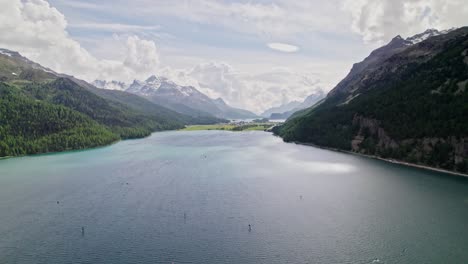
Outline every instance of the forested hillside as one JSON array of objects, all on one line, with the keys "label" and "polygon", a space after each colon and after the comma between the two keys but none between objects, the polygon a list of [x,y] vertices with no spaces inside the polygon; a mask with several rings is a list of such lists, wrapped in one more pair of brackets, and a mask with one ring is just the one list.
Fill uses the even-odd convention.
[{"label": "forested hillside", "polygon": [[85,82],[66,75],[56,73],[29,60],[18,53],[7,50],[1,48],[0,57],[0,156],[11,156],[86,148],[104,145],[121,139],[138,138],[148,136],[151,132],[157,131],[181,128],[188,124],[208,124],[223,121],[213,117],[206,117],[199,119],[183,115],[152,103],[143,98],[128,93],[116,91],[102,91]]},{"label": "forested hillside", "polygon": [[41,101],[36,100],[27,96],[17,88],[0,82],[0,156],[12,156],[36,153],[40,153],[92,147],[108,144],[118,140],[119,136],[85,115],[59,105],[55,105]]},{"label": "forested hillside", "polygon": [[187,115],[176,112],[160,105],[154,103],[144,98],[134,94],[117,90],[109,90],[89,87],[88,90],[103,98],[120,103],[124,104],[135,110],[145,113],[158,119],[163,120],[169,123],[177,122],[185,124],[211,124],[223,122],[228,122],[226,120],[207,115]]},{"label": "forested hillside", "polygon": [[468,173],[468,28],[461,28],[445,35],[433,37],[389,57],[377,67],[355,76],[352,89],[344,85],[329,95],[324,103],[317,107],[303,112],[287,121],[284,125],[275,129],[275,133],[281,136],[287,141],[307,142],[319,145],[389,158]]}]

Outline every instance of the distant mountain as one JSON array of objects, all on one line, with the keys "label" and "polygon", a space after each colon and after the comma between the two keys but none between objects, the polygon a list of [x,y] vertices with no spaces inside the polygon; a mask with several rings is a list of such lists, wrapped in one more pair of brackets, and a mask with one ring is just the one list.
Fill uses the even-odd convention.
[{"label": "distant mountain", "polygon": [[441,32],[427,31],[405,40],[397,36],[388,44],[374,51],[360,63],[354,64],[350,72],[327,96],[324,102],[315,107],[304,110],[294,115],[283,126],[277,127],[273,131],[287,141],[304,142],[371,155],[440,168],[468,173],[468,26],[458,29]]},{"label": "distant mountain", "polygon": [[220,112],[220,116],[230,119],[247,119],[258,118],[259,116],[247,110],[242,109],[233,107],[228,105],[222,98],[218,98],[214,100],[213,101],[213,102],[218,108]]},{"label": "distant mountain", "polygon": [[272,107],[264,111],[261,115],[263,117],[270,118],[271,115],[275,113],[282,113],[291,111],[301,105],[301,102],[299,101],[291,101],[284,104],[278,106]]},{"label": "distant mountain", "polygon": [[145,99],[126,92],[99,89],[86,82],[67,75],[57,73],[29,60],[18,53],[0,48],[0,156],[11,156],[86,148],[108,144],[121,139],[145,137],[154,131],[181,128],[187,124],[220,122],[218,118],[200,119],[186,116],[150,102]]},{"label": "distant mountain", "polygon": [[304,100],[295,110],[299,110],[311,107],[324,98],[326,94],[325,94],[323,90],[319,89],[317,89]]},{"label": "distant mountain", "polygon": [[[310,107],[316,104],[326,97],[324,91],[320,89],[316,89],[313,93],[308,96],[303,102],[294,101],[279,107],[270,108],[261,115],[271,119],[287,119],[291,116],[296,112]],[[270,114],[267,116],[265,115]]]},{"label": "distant mountain", "polygon": [[[200,117],[207,116],[214,116],[218,118],[235,119],[242,119],[255,118],[258,116],[249,111],[232,107],[226,104],[221,98],[215,99],[210,98],[192,86],[181,86],[166,78],[153,75],[144,81],[140,81],[136,80],[125,89],[125,91],[141,96],[153,102],[183,114]],[[102,84],[97,87],[106,88]]]}]

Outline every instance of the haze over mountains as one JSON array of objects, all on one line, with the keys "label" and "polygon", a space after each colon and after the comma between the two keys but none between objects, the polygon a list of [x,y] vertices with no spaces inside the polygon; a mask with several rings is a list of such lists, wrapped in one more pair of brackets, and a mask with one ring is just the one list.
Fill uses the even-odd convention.
[{"label": "haze over mountains", "polygon": [[234,119],[243,119],[256,118],[257,115],[249,111],[232,107],[226,104],[222,98],[212,99],[191,86],[183,86],[179,85],[165,77],[160,77],[153,75],[143,81],[135,80],[129,85],[122,82],[112,81],[97,80],[92,83],[97,87],[102,89],[119,90],[124,91],[141,96],[153,102],[166,107],[180,113],[192,116],[214,116],[219,118]]},{"label": "haze over mountains", "polygon": [[290,102],[277,107],[270,108],[260,115],[267,118],[276,119],[287,119],[296,112],[310,107],[321,101],[325,97],[325,93],[322,89],[318,88],[301,102],[295,101]]},{"label": "haze over mountains", "polygon": [[348,75],[333,89],[329,92],[325,100],[317,106],[296,113],[282,126],[275,128],[275,133],[281,136],[287,141],[303,142],[371,155],[468,173],[468,26],[441,32],[430,30],[407,39],[397,36],[386,45],[375,50],[361,62],[354,64]]}]

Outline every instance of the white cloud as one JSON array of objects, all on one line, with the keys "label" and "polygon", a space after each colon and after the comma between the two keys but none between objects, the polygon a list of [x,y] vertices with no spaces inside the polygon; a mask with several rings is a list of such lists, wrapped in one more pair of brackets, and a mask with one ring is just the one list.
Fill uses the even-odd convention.
[{"label": "white cloud", "polygon": [[272,106],[281,104],[296,100],[301,101],[316,89],[321,89],[323,84],[314,74],[301,74],[287,68],[275,68],[262,73],[252,74],[236,70],[234,67],[226,63],[209,62],[200,64],[190,69],[180,70],[175,70],[167,68],[159,73],[183,85],[191,85],[197,88],[204,93],[213,98],[222,97],[225,101],[233,106],[248,109],[258,113]]},{"label": "white cloud", "polygon": [[56,1],[62,4],[73,8],[86,9],[91,9],[93,10],[102,9],[106,7],[93,3],[85,2],[78,0],[79,1],[71,0],[58,0]]},{"label": "white cloud", "polygon": [[145,31],[147,30],[150,31],[159,30],[160,26],[157,25],[153,26],[134,25],[130,24],[110,23],[80,23],[76,24],[71,24],[67,27],[72,28],[83,29],[88,30],[92,30],[107,31],[115,33],[118,32]]},{"label": "white cloud", "polygon": [[89,81],[98,78],[112,78],[118,75],[120,79],[129,80],[136,77],[141,77],[153,72],[159,61],[158,53],[154,42],[141,39],[135,36],[128,36],[126,40],[126,53],[121,61],[100,60],[93,56],[76,41],[71,38],[66,29],[68,24],[64,16],[56,9],[50,6],[48,2],[43,0],[0,0],[0,33],[0,46],[17,51],[37,62],[58,72],[71,74]]},{"label": "white cloud", "polygon": [[[255,34],[267,39],[277,36],[292,36],[296,34],[322,30],[326,27],[333,30],[340,31],[344,22],[333,15],[336,10],[336,4],[338,0],[323,1],[319,0],[299,1],[280,0],[268,2],[264,1],[254,2],[256,1],[236,2],[217,0],[187,0],[183,1],[163,0],[159,0],[155,6],[152,0],[136,0],[131,3],[138,11],[141,15],[154,15],[156,14],[176,17],[184,20],[201,24],[210,24],[223,27],[238,32],[251,34]],[[320,4],[320,9],[315,8]]]},{"label": "white cloud", "polygon": [[397,35],[409,36],[420,33],[429,28],[447,29],[453,27],[467,26],[468,20],[468,7],[465,0],[384,0],[380,1],[364,0],[345,0],[343,7],[345,11],[350,13],[352,17],[352,29],[363,37],[364,41],[369,42],[385,42]]},{"label": "white cloud", "polygon": [[155,43],[152,41],[147,40],[143,40],[136,36],[130,36],[127,40],[127,56],[124,62],[124,65],[138,72],[149,72],[157,68],[159,64],[159,55]]},{"label": "white cloud", "polygon": [[[463,0],[391,0],[373,1],[369,0],[291,1],[287,0],[261,1],[188,0],[181,1],[165,0],[135,0],[130,4],[123,0],[102,0],[99,4],[70,0],[54,0],[66,10],[79,10],[83,12],[102,12],[104,17],[115,19],[108,23],[88,21],[74,21],[70,26],[62,14],[45,0],[0,0],[0,46],[18,51],[31,59],[57,71],[71,74],[90,81],[96,78],[129,81],[135,78],[142,79],[153,73],[164,75],[178,82],[193,85],[213,98],[221,96],[232,105],[259,112],[273,105],[277,105],[293,100],[302,100],[318,87],[328,91],[344,76],[351,63],[345,59],[337,60],[331,57],[340,46],[344,54],[355,54],[361,50],[360,44],[348,45],[350,28],[368,42],[387,41],[398,34],[406,36],[424,31],[428,27],[444,28],[467,25],[468,7]],[[159,26],[147,26],[155,17],[160,18],[159,24],[166,26],[163,22],[167,19],[169,26],[186,26],[186,22],[193,24],[187,31],[194,30],[201,26],[210,25],[217,29],[210,31],[212,27],[203,28],[203,33],[215,38],[220,31],[232,33],[243,46],[244,40],[259,43],[266,43],[269,48],[283,52],[297,52],[300,48],[287,43],[301,43],[301,56],[288,56],[288,60],[281,54],[245,48],[228,48],[216,51],[216,45],[205,45],[206,52],[201,54],[198,40],[176,43],[181,32],[169,32],[177,35],[169,41],[167,36],[160,38],[156,34],[168,34],[159,31]],[[79,34],[81,43],[72,38],[67,31],[69,27],[95,33],[107,33],[107,38],[100,34]],[[159,48],[164,51],[173,48],[178,54],[166,54],[160,59]],[[162,39],[162,47],[155,46],[154,39]],[[120,34],[113,39],[109,38],[112,31]],[[210,38],[203,35],[203,42],[210,42]],[[229,61],[229,63],[209,62],[215,60]],[[92,54],[98,54],[108,60],[97,58]],[[172,65],[181,69],[174,69],[166,65]],[[71,17],[80,17],[72,12]],[[139,19],[132,20],[137,13]],[[88,52],[82,45],[95,53]],[[177,60],[181,62],[177,65],[173,64]]]},{"label": "white cloud", "polygon": [[[158,71],[160,63],[158,50],[154,42],[132,35],[115,35],[114,40],[124,46],[121,58],[112,60],[104,60],[94,57],[76,41],[70,37],[66,29],[68,25],[64,16],[56,9],[52,7],[45,0],[0,0],[0,5],[4,8],[0,10],[0,46],[18,51],[33,60],[56,71],[74,75],[89,81],[96,79],[113,79],[121,81],[129,81],[135,78],[142,79],[153,73],[160,73],[180,83],[191,84],[213,98],[221,97],[233,105],[259,112],[273,105],[295,100],[302,100],[313,89],[319,85],[319,81],[304,74],[299,74],[287,68],[277,68],[258,74],[253,74],[237,71],[230,64],[213,62],[200,64],[189,69],[177,70],[168,67]],[[88,24],[81,27],[113,28],[117,30],[125,26],[118,24]],[[294,49],[292,45],[282,44],[278,47],[286,51]]]},{"label": "white cloud", "polygon": [[279,51],[288,53],[297,52],[299,49],[299,47],[293,45],[282,43],[268,43],[267,46],[271,49]]}]

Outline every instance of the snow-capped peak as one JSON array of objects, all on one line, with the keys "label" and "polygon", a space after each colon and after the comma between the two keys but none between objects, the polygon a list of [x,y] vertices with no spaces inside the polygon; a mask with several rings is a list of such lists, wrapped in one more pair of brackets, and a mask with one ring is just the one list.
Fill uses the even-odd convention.
[{"label": "snow-capped peak", "polygon": [[224,100],[220,97],[218,97],[218,98],[214,100],[214,102],[220,105],[227,105]]},{"label": "snow-capped peak", "polygon": [[446,34],[452,31],[457,28],[453,28],[449,29],[440,31],[436,29],[428,29],[422,33],[420,33],[406,39],[406,41],[410,42],[410,45],[413,45],[421,42],[431,37],[441,35]]},{"label": "snow-capped peak", "polygon": [[129,86],[122,82],[115,81],[95,80],[93,83],[96,87],[104,89],[121,90],[140,95],[147,97],[155,96],[153,95],[157,94],[171,94],[186,97],[190,97],[201,93],[193,87],[189,86],[183,86],[179,85],[172,81],[164,77],[159,77],[155,75],[152,75],[144,81],[134,80]]},{"label": "snow-capped peak", "polygon": [[160,84],[162,80],[162,78],[160,78],[154,75],[151,75],[150,77],[146,79],[145,83],[147,84],[151,84],[160,85]]},{"label": "snow-capped peak", "polygon": [[197,93],[198,91],[194,88],[190,86],[181,86],[171,81],[167,80],[163,80],[160,85],[159,90],[162,92],[169,93],[167,92],[173,93],[175,92],[181,95],[189,97]]},{"label": "snow-capped peak", "polygon": [[4,49],[0,49],[0,54],[5,55],[11,57],[12,55],[12,51],[11,51]]},{"label": "snow-capped peak", "polygon": [[142,85],[140,86],[144,85],[144,83],[140,81],[135,79],[132,83],[131,85]]}]

